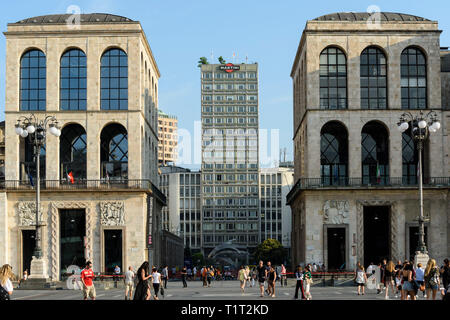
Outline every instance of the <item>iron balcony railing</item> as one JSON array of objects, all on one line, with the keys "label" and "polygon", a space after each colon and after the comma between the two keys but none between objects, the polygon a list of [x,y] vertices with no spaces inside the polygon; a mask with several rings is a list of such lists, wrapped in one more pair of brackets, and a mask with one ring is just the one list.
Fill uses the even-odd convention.
[{"label": "iron balcony railing", "polygon": [[[419,184],[417,179],[411,179],[411,177],[382,177],[382,179],[378,179],[370,177],[356,178],[341,177],[332,179],[326,178],[299,178],[287,196],[287,203],[290,203],[296,193],[301,190],[316,189],[364,188],[418,188]],[[450,177],[423,177],[423,187],[446,188],[450,187]]]},{"label": "iron balcony railing", "polygon": [[[50,180],[40,179],[40,187],[42,191],[52,191],[71,190],[75,191],[86,190],[99,190],[103,191],[110,190],[151,190],[152,194],[157,198],[165,205],[166,203],[166,197],[149,179],[131,179],[112,178],[108,179],[93,180],[81,179],[76,179],[73,184],[68,179],[54,180]],[[26,180],[0,180],[0,190],[22,191],[35,190],[37,181],[33,181],[33,183],[28,179]]]}]

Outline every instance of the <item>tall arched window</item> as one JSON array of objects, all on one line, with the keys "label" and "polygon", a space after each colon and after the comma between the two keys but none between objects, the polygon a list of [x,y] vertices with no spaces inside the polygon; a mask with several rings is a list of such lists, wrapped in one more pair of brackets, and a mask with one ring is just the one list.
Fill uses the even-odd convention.
[{"label": "tall arched window", "polygon": [[361,109],[387,109],[387,67],[385,54],[379,49],[375,47],[369,47],[363,51],[360,57],[360,76],[361,98]]},{"label": "tall arched window", "polygon": [[86,56],[84,52],[78,49],[72,49],[67,51],[62,55],[60,63],[60,106],[61,110],[86,110],[87,101],[86,92],[87,84],[86,61]]},{"label": "tall arched window", "polygon": [[363,184],[387,184],[389,181],[389,137],[387,129],[381,124],[375,121],[370,121],[362,128],[361,145],[362,175],[362,180]]},{"label": "tall arched window", "polygon": [[321,134],[321,178],[322,184],[329,185],[343,185],[347,184],[348,170],[348,134],[346,129],[343,125],[336,121],[330,121],[322,127]]},{"label": "tall arched window", "polygon": [[86,179],[87,150],[86,135],[85,129],[80,124],[69,124],[62,129],[60,140],[60,164],[61,172],[60,174],[61,180],[65,180],[68,174],[72,172],[72,175],[75,180],[82,179]]},{"label": "tall arched window", "polygon": [[[402,170],[403,184],[418,184],[418,165],[419,155],[416,144],[410,134],[410,128],[408,130],[402,133]],[[426,165],[424,154],[424,150],[422,150],[422,173],[424,177],[426,171],[424,170]],[[411,129],[411,121],[409,125]]]},{"label": "tall arched window", "polygon": [[[34,156],[34,151],[35,147],[28,137],[26,138],[21,138],[21,149],[24,150],[24,153],[20,155],[20,180],[30,181],[30,177],[32,177],[33,183],[36,183],[37,172],[36,171],[36,160]],[[46,147],[45,145],[41,147],[40,154],[40,179],[46,179]]]},{"label": "tall arched window", "polygon": [[101,131],[101,177],[108,179],[128,179],[128,151],[127,130],[122,125],[115,123],[108,125]]},{"label": "tall arched window", "polygon": [[412,47],[408,47],[401,53],[401,89],[402,109],[427,109],[427,70],[426,72],[427,65],[425,56],[420,49]]},{"label": "tall arched window", "polygon": [[27,51],[22,57],[20,64],[20,111],[32,111],[37,110],[42,111],[46,111],[46,56],[42,51],[35,49]]},{"label": "tall arched window", "polygon": [[128,110],[128,66],[127,55],[123,50],[114,48],[109,50],[104,53],[101,59],[101,110]]},{"label": "tall arched window", "polygon": [[347,109],[347,79],[346,56],[340,49],[333,47],[325,48],[320,55],[320,109]]}]

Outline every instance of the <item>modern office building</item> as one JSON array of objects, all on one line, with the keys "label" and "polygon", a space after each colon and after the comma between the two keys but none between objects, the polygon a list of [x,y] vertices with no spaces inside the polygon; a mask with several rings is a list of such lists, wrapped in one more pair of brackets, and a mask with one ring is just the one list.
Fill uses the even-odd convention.
[{"label": "modern office building", "polygon": [[167,206],[162,209],[162,229],[170,232],[180,237],[183,241],[185,248],[190,248],[192,252],[201,252],[201,238],[202,232],[201,223],[201,172],[173,166],[160,167],[161,174],[160,177],[160,188],[167,198]]},{"label": "modern office building", "polygon": [[248,246],[249,250],[257,246],[259,242],[259,187],[258,178],[259,172],[258,135],[258,64],[239,64],[235,65],[229,64],[205,64],[201,66],[201,109],[202,131],[202,186],[202,226],[203,230],[202,245],[206,256],[216,246],[226,241],[232,240],[236,244]]},{"label": "modern office building", "polygon": [[158,139],[159,137],[158,146],[158,162],[160,166],[166,166],[168,163],[175,164],[177,159],[178,151],[177,147],[178,141],[177,131],[178,127],[178,121],[176,116],[166,114],[160,110],[158,110]]},{"label": "modern office building", "polygon": [[[9,24],[5,33],[6,41],[5,183],[1,183],[2,195],[0,201],[0,264],[9,263],[19,275],[30,266],[35,243],[35,206],[36,164],[33,159],[33,149],[29,139],[16,135],[15,126],[20,118],[32,114],[42,121],[46,115],[55,116],[62,133],[58,138],[48,133],[41,153],[40,182],[41,190],[40,225],[43,256],[41,260],[42,274],[53,280],[64,279],[68,267],[72,265],[84,266],[85,260],[92,260],[94,272],[111,272],[116,264],[123,270],[131,265],[136,268],[146,260],[159,266],[162,245],[156,229],[166,197],[158,190],[157,119],[159,70],[141,24],[128,18],[107,14],[82,14],[78,26],[71,25],[68,13],[28,18]],[[73,173],[73,182],[67,179],[68,173]]]},{"label": "modern office building", "polygon": [[440,262],[450,254],[449,153],[449,109],[448,55],[440,49],[440,32],[438,22],[407,14],[381,12],[379,21],[373,21],[368,13],[333,13],[308,21],[301,37],[291,72],[294,88],[294,133],[295,185],[286,198],[292,209],[292,241],[293,263],[323,263],[330,269],[344,268],[352,271],[358,260],[365,265],[387,258],[395,261],[414,258],[418,240],[419,197],[417,167],[418,152],[414,141],[407,132],[401,133],[398,129],[401,115],[406,112],[416,115],[434,110],[441,123],[441,129],[431,134],[425,144],[422,170],[424,187],[425,240],[430,256]]},{"label": "modern office building", "polygon": [[294,170],[293,166],[282,166],[280,163],[280,167],[274,168],[260,168],[260,192],[261,222],[260,226],[261,234],[261,242],[267,239],[276,239],[282,244],[284,248],[290,249],[291,245],[291,208],[286,202],[286,197],[293,185],[293,176]]}]

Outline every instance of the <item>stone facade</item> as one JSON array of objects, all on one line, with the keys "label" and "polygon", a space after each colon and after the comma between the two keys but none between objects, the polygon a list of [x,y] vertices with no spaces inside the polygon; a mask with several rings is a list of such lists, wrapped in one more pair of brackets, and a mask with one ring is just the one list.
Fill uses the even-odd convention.
[{"label": "stone facade", "polygon": [[[374,29],[364,20],[341,19],[335,18],[346,14],[335,14],[308,21],[302,35],[291,73],[293,81],[293,95],[295,178],[297,184],[288,196],[292,211],[292,247],[293,263],[321,262],[327,265],[327,227],[339,226],[346,229],[345,268],[352,271],[357,261],[368,263],[364,258],[362,211],[365,206],[389,206],[390,240],[389,259],[409,259],[409,226],[417,225],[418,207],[418,187],[391,186],[375,187],[329,187],[321,186],[313,188],[301,185],[306,179],[321,179],[321,130],[325,124],[333,120],[343,125],[348,133],[348,179],[360,179],[362,175],[361,134],[364,125],[375,120],[386,128],[388,133],[389,177],[402,177],[402,134],[397,131],[397,123],[402,113],[408,111],[414,114],[419,110],[403,110],[401,103],[401,83],[400,60],[403,50],[408,47],[420,48],[426,55],[427,93],[427,109],[435,110],[441,123],[441,130],[431,134],[425,152],[425,175],[429,177],[450,177],[448,137],[449,118],[445,106],[445,98],[448,94],[447,74],[441,73],[441,56],[439,44],[440,31],[437,22],[420,18],[384,20]],[[347,104],[344,110],[328,110],[320,107],[319,60],[322,51],[329,46],[337,47],[346,55],[347,77]],[[360,55],[369,45],[378,48],[385,54],[387,63],[387,108],[380,110],[361,109],[360,70]],[[432,187],[424,189],[425,214],[430,217],[427,243],[430,255],[440,261],[449,255],[449,209],[448,186],[431,183]]]},{"label": "stone facade", "polygon": [[[41,228],[43,256],[48,267],[47,272],[53,281],[61,278],[60,210],[80,209],[84,214],[85,227],[84,248],[84,259],[93,261],[94,272],[105,272],[106,230],[116,230],[121,232],[122,243],[120,263],[123,271],[130,265],[136,269],[146,260],[155,265],[161,264],[159,232],[156,227],[165,199],[158,189],[157,130],[158,82],[160,73],[144,32],[139,22],[117,16],[105,15],[113,18],[105,22],[97,18],[103,15],[92,15],[81,15],[81,24],[76,28],[70,28],[64,23],[54,23],[59,16],[49,16],[45,23],[39,17],[9,24],[5,33],[6,45],[5,164],[6,185],[2,183],[0,197],[0,264],[9,263],[20,274],[24,268],[22,230],[34,230],[35,190],[29,184],[27,177],[21,176],[19,164],[23,160],[24,148],[23,138],[16,135],[14,126],[19,118],[33,113],[41,120],[47,115],[55,116],[61,129],[70,124],[79,124],[84,128],[86,135],[86,178],[72,186],[64,183],[66,178],[60,167],[60,139],[49,134],[46,138],[46,175],[41,177],[41,210],[43,224]],[[128,108],[124,110],[101,110],[100,105],[100,63],[103,53],[110,48],[119,48],[126,53],[128,64]],[[87,108],[82,111],[60,110],[60,62],[62,54],[72,48],[77,48],[85,52],[87,64]],[[30,49],[40,49],[46,56],[46,111],[20,111],[19,100],[21,56]],[[100,164],[101,156],[100,136],[103,128],[112,123],[117,123],[125,128],[127,136],[127,179],[118,184],[105,183]]]}]

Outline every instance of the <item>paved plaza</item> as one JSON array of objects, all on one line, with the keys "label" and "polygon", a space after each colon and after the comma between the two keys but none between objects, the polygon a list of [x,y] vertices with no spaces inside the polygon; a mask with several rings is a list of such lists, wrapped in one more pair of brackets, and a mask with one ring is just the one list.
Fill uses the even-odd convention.
[{"label": "paved plaza", "polygon": [[[263,298],[259,297],[259,288],[255,287],[250,287],[246,288],[245,294],[241,294],[238,281],[213,281],[211,287],[202,287],[202,282],[198,281],[188,281],[188,288],[183,288],[181,281],[170,281],[167,286],[164,297],[160,297],[161,300],[259,300],[292,300],[294,295],[295,287],[295,281],[290,282],[287,287],[280,287],[278,283],[276,290],[276,297],[272,298],[267,296]],[[377,295],[375,290],[367,290],[365,295],[358,296],[356,293],[356,287],[348,286],[326,287],[316,286],[311,289],[313,300],[384,300],[384,292]],[[62,290],[14,290],[11,300],[82,300],[82,292],[78,290],[72,290],[64,289]],[[124,300],[124,289],[120,288],[104,289],[96,289],[98,300]],[[400,300],[399,298],[395,299],[391,294],[391,300]],[[423,300],[420,293],[419,300]]]}]

